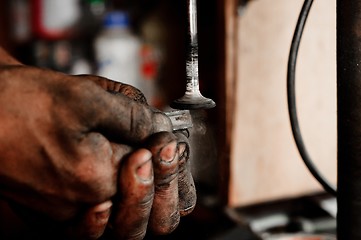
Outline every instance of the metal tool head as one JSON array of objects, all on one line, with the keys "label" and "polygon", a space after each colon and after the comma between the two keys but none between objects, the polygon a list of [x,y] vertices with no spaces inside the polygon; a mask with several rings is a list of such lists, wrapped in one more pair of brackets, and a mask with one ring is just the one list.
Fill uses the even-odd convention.
[{"label": "metal tool head", "polygon": [[176,111],[163,112],[170,118],[172,125],[173,131],[186,130],[193,127],[192,118],[189,111],[187,110],[174,110]]},{"label": "metal tool head", "polygon": [[170,104],[171,107],[175,109],[186,109],[190,110],[201,109],[208,109],[212,108],[216,106],[216,103],[211,99],[205,97],[200,94],[195,95],[191,95],[185,94],[184,96],[174,101]]},{"label": "metal tool head", "polygon": [[215,102],[211,99],[206,98],[200,93],[199,86],[198,61],[198,41],[197,37],[198,33],[197,28],[197,7],[196,0],[188,0],[188,7],[189,29],[189,33],[190,47],[186,64],[186,73],[187,77],[186,86],[186,91],[183,97],[176,100],[170,104],[171,107],[177,109],[191,110],[202,109],[207,109],[212,108],[216,106]]}]

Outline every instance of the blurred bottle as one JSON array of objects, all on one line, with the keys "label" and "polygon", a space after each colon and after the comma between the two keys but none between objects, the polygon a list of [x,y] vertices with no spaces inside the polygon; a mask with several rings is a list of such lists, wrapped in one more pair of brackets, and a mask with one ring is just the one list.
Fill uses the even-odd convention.
[{"label": "blurred bottle", "polygon": [[81,15],[81,11],[79,1],[75,0],[32,0],[32,16],[33,30],[35,34],[39,37],[43,39],[54,40],[67,38],[73,34],[73,30]]},{"label": "blurred bottle", "polygon": [[129,84],[143,91],[144,91],[144,87],[142,84],[140,74],[140,57],[141,41],[131,30],[130,20],[128,14],[123,11],[112,11],[105,14],[103,24],[103,28],[95,40],[94,44],[95,56],[97,64],[97,75],[109,78],[113,80]]}]

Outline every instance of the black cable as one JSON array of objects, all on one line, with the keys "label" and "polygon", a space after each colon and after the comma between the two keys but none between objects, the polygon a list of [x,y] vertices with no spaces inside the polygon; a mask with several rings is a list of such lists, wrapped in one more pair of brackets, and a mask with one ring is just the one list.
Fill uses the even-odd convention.
[{"label": "black cable", "polygon": [[313,0],[305,0],[300,13],[295,30],[293,37],[289,55],[288,63],[287,76],[287,92],[288,108],[292,131],[297,147],[302,158],[305,164],[311,173],[327,192],[335,196],[337,195],[337,191],[321,174],[313,163],[308,153],[303,141],[298,121],[296,108],[295,93],[295,77],[297,57],[299,47],[304,27],[309,13],[313,2]]}]

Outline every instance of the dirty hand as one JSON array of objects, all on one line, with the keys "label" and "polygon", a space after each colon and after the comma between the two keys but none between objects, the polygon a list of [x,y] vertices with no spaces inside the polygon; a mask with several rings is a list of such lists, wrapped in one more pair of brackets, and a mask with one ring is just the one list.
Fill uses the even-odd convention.
[{"label": "dirty hand", "polygon": [[[122,88],[120,84],[111,83],[104,85],[105,79],[82,76],[71,76],[48,70],[18,65],[0,65],[0,72],[0,195],[11,201],[17,212],[29,219],[46,219],[41,222],[47,224],[53,223],[54,231],[61,231],[77,239],[95,239],[101,236],[106,226],[110,226],[113,235],[118,239],[142,239],[147,228],[158,234],[170,233],[176,227],[182,214],[186,214],[194,208],[195,196],[194,185],[186,165],[187,141],[171,133],[171,126],[168,118],[145,105],[133,100],[131,87]],[[102,88],[123,93],[115,95],[109,93]],[[40,230],[45,230],[44,225],[40,224]]]}]

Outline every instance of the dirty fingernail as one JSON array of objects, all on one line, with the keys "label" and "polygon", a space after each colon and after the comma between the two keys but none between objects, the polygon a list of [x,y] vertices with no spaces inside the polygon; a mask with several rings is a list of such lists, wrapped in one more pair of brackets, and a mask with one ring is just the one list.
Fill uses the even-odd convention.
[{"label": "dirty fingernail", "polygon": [[150,158],[149,160],[148,160],[142,164],[137,168],[136,173],[139,178],[144,181],[147,181],[151,179],[153,174],[152,173],[152,162]]},{"label": "dirty fingernail", "polygon": [[170,162],[174,159],[176,153],[177,143],[176,141],[172,141],[172,142],[168,144],[161,150],[160,157],[163,161]]},{"label": "dirty fingernail", "polygon": [[95,213],[96,217],[96,218],[98,221],[107,220],[109,218],[111,210],[110,212],[110,209],[109,209],[107,210],[106,210],[102,212],[97,212]]},{"label": "dirty fingernail", "polygon": [[183,154],[186,149],[186,144],[182,143],[181,142],[178,146],[180,155],[184,155]]},{"label": "dirty fingernail", "polygon": [[94,208],[95,216],[97,220],[107,220],[109,218],[111,210],[112,203],[111,201],[107,201],[98,205]]},{"label": "dirty fingernail", "polygon": [[112,202],[109,200],[110,201],[106,201],[95,206],[94,209],[95,212],[102,212],[108,209],[110,209],[111,205],[112,207]]}]

